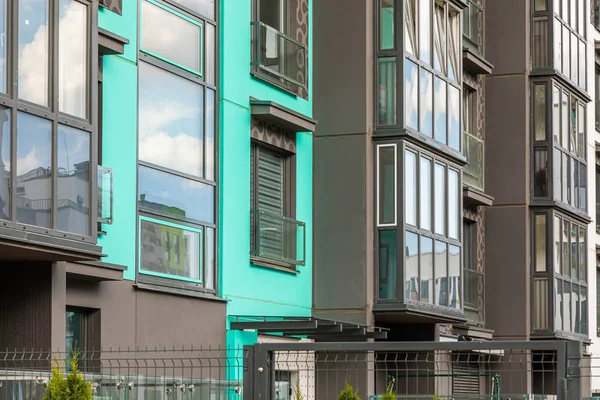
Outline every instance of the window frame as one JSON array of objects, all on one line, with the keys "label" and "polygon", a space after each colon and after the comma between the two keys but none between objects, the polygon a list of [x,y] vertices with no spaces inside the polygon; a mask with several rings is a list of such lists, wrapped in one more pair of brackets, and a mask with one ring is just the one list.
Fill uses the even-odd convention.
[{"label": "window frame", "polygon": [[[536,140],[535,135],[537,121],[535,115],[532,111],[531,126],[532,137],[531,146],[532,156],[530,162],[532,177],[530,181],[530,196],[534,205],[556,205],[565,211],[578,216],[587,218],[589,211],[588,196],[589,186],[585,187],[586,195],[581,198],[580,193],[581,189],[579,185],[582,181],[579,174],[577,182],[572,182],[568,188],[571,192],[572,204],[562,197],[567,195],[562,193],[564,184],[562,178],[562,167],[556,172],[556,161],[561,165],[565,156],[569,159],[569,172],[572,166],[576,163],[579,172],[582,168],[586,172],[588,167],[587,156],[587,126],[587,117],[589,110],[586,102],[577,92],[570,90],[556,79],[533,79],[529,87],[533,95],[536,85],[545,85],[545,103],[544,112],[545,136],[544,140]],[[535,153],[544,151],[546,155],[546,196],[535,196],[536,176]],[[563,139],[563,112],[562,105],[563,93],[568,97],[567,111],[570,119],[567,123],[569,148],[565,148],[561,143]],[[571,134],[573,123],[570,110],[573,100],[577,104],[577,129],[575,135],[577,146],[576,150],[569,149],[572,143]],[[558,120],[554,121],[554,95],[556,88],[558,92]],[[535,96],[531,95],[531,108],[535,108]],[[568,177],[567,183],[576,176],[573,171]],[[556,197],[554,192],[559,189],[561,194],[560,199]],[[578,117],[581,110],[584,114],[583,118]],[[587,186],[587,174],[583,181]],[[557,152],[560,156],[560,161],[556,159]],[[584,134],[583,138],[579,137],[580,132]],[[560,188],[555,187],[558,182]],[[579,124],[581,120],[583,127]],[[558,136],[555,141],[556,132]],[[558,126],[554,125],[555,121]]]},{"label": "window frame", "polygon": [[[82,354],[78,366],[82,372],[99,372],[100,368],[100,352],[102,348],[101,333],[101,326],[102,318],[100,309],[94,309],[68,305],[67,304],[65,314],[72,313],[81,315],[81,330],[84,337],[82,341],[83,346],[77,348]],[[66,348],[66,353],[71,353],[71,349]],[[68,327],[65,322],[65,329]]]},{"label": "window frame", "polygon": [[[463,28],[460,13],[467,4],[452,0],[443,0],[444,6],[444,36],[446,40],[444,47],[446,72],[438,71],[434,66],[434,52],[435,20],[434,15],[436,0],[430,0],[431,12],[429,35],[430,40],[431,64],[421,61],[419,57],[407,51],[405,43],[405,31],[404,27],[406,15],[405,0],[395,0],[394,7],[395,12],[394,25],[394,45],[388,49],[382,49],[381,42],[379,13],[381,0],[374,1],[374,11],[377,16],[374,20],[374,36],[373,43],[376,50],[374,56],[373,92],[374,99],[380,99],[380,87],[379,60],[387,58],[395,60],[396,67],[395,72],[396,82],[405,81],[406,65],[407,60],[413,63],[417,66],[417,81],[420,80],[421,71],[425,71],[430,74],[433,88],[436,79],[441,80],[445,86],[445,142],[436,141],[434,118],[436,113],[434,98],[432,90],[432,108],[431,112],[432,128],[431,136],[421,133],[421,128],[417,129],[408,126],[406,111],[406,85],[395,85],[400,88],[395,90],[395,123],[385,124],[379,123],[379,104],[377,100],[373,102],[373,110],[375,129],[375,134],[380,136],[404,134],[440,149],[456,160],[462,160],[463,133],[462,128],[462,92],[463,88],[462,71],[463,67],[462,58]],[[447,73],[450,56],[449,50],[451,41],[449,17],[451,7],[454,12],[458,13],[458,22],[456,44],[457,62],[455,74],[455,79],[450,78]],[[451,88],[457,90],[458,112],[457,149],[451,146],[451,111],[450,106]],[[420,125],[420,106],[417,105],[417,124]],[[415,18],[415,32],[419,31],[419,18]],[[420,87],[419,82],[414,82],[415,87]],[[417,103],[421,103],[419,94]],[[419,34],[414,34],[417,41]]]},{"label": "window frame", "polygon": [[[94,33],[98,26],[98,11],[91,0],[73,0],[86,7],[86,58],[86,69],[85,118],[79,117],[60,111],[59,98],[59,12],[59,0],[51,0],[48,4],[48,68],[46,72],[48,101],[47,106],[38,104],[19,98],[18,80],[19,56],[19,46],[18,1],[7,2],[6,15],[7,21],[6,80],[6,93],[0,93],[0,105],[6,108],[10,114],[10,129],[4,133],[10,136],[10,153],[11,183],[9,187],[10,195],[10,219],[1,220],[2,226],[25,232],[32,232],[61,239],[69,239],[61,244],[74,249],[85,249],[89,250],[89,246],[97,243],[97,145],[97,88],[95,84],[98,73],[98,44],[97,37]],[[17,115],[21,113],[50,122],[52,139],[51,158],[51,208],[50,227],[37,226],[17,221],[17,126]],[[89,137],[90,148],[89,161],[89,186],[87,193],[89,200],[89,235],[79,234],[60,230],[58,220],[58,146],[57,142],[59,125],[85,132]]]},{"label": "window frame", "polygon": [[[463,277],[464,309],[466,316],[471,316],[478,313],[477,319],[470,319],[469,322],[479,325],[483,325],[485,320],[485,283],[483,286],[483,292],[477,295],[482,303],[481,307],[472,305],[467,299],[467,272],[476,276],[480,279],[485,280],[485,272],[478,271],[477,266],[477,249],[478,245],[477,234],[477,221],[464,217],[462,222],[463,228]],[[465,262],[468,258],[469,262]],[[467,241],[470,241],[468,246]]]},{"label": "window frame", "polygon": [[[219,89],[217,85],[220,73],[219,46],[219,36],[220,26],[218,22],[196,12],[172,0],[141,0],[150,2],[181,18],[197,25],[201,24],[201,75],[160,56],[152,55],[141,47],[141,40],[137,42],[138,69],[142,62],[202,87],[202,130],[202,177],[195,176],[152,163],[143,161],[138,158],[136,162],[136,208],[137,212],[136,223],[136,261],[135,276],[137,282],[165,286],[203,293],[217,298],[220,294],[219,253],[219,229],[218,225],[219,205],[219,134]],[[157,276],[141,272],[141,224],[144,219],[155,223],[172,224],[182,229],[200,232],[200,254],[201,282],[191,281],[173,275]],[[213,201],[213,222],[187,219],[139,206],[139,166],[162,173],[212,186],[214,190]],[[207,148],[205,144],[207,135],[207,94],[210,89],[214,92],[212,125],[214,142],[212,158],[213,164],[211,168],[212,180],[207,179]],[[206,24],[211,24],[214,31],[212,54],[215,60],[209,60],[210,50],[206,45],[208,38]],[[207,66],[209,62],[213,64],[212,83],[206,81],[208,70]],[[215,2],[215,16],[219,15],[220,2]],[[207,280],[209,267],[212,271],[212,284]],[[141,22],[137,32],[141,39]],[[208,235],[208,229],[212,229],[212,234]],[[138,72],[138,92],[140,88]],[[139,122],[139,102],[137,110]]]},{"label": "window frame", "polygon": [[[441,315],[447,315],[462,319],[464,314],[464,304],[463,263],[462,222],[463,218],[462,169],[459,165],[406,139],[392,140],[376,140],[373,149],[373,161],[377,159],[378,146],[385,145],[397,144],[396,177],[398,194],[397,199],[405,199],[409,189],[406,185],[405,173],[405,152],[410,151],[416,155],[416,175],[417,207],[416,226],[407,224],[406,211],[406,204],[403,200],[398,210],[399,217],[395,226],[377,226],[377,218],[373,225],[376,244],[376,248],[380,248],[380,233],[384,231],[394,232],[396,240],[397,249],[404,249],[406,245],[406,234],[410,233],[430,239],[434,250],[436,241],[444,243],[446,247],[446,278],[450,267],[450,245],[459,248],[459,272],[461,277],[460,298],[460,309],[447,306],[426,303],[406,299],[406,268],[405,253],[397,252],[395,260],[388,264],[388,275],[390,266],[395,264],[396,272],[396,281],[393,291],[394,297],[380,297],[380,276],[381,263],[379,250],[374,252],[375,261],[378,268],[374,268],[375,280],[375,290],[374,299],[376,304],[381,307],[388,307],[394,305],[401,307],[413,307],[417,310],[428,310]],[[420,200],[421,194],[421,182],[420,163],[421,157],[427,158],[431,163],[429,184],[431,201],[429,205],[431,219],[429,231],[419,227],[421,222]],[[435,234],[435,215],[434,170],[436,164],[444,164],[445,185],[443,190],[444,196],[444,219],[445,235]],[[449,208],[452,203],[449,199],[449,170],[457,172],[457,219],[458,239],[449,236],[449,221],[450,215]],[[373,204],[373,214],[377,213],[377,205]],[[372,188],[377,191],[376,178]],[[421,273],[419,264],[419,278]]]}]

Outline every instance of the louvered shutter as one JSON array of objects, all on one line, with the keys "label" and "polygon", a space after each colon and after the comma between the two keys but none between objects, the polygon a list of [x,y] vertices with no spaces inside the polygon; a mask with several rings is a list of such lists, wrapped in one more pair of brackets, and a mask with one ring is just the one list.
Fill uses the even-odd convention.
[{"label": "louvered shutter", "polygon": [[476,375],[479,373],[479,369],[477,365],[463,362],[455,362],[453,366],[454,373],[453,382],[453,394],[464,394],[479,395],[480,391],[480,378]]}]

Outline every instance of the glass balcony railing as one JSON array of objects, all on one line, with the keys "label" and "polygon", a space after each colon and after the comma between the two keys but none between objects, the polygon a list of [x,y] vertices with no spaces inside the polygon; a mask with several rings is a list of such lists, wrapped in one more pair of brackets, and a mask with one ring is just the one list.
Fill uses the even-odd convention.
[{"label": "glass balcony railing", "polygon": [[98,217],[98,222],[109,224],[112,224],[113,198],[113,192],[112,169],[98,165],[97,179]]},{"label": "glass balcony railing", "polygon": [[463,174],[463,178],[464,184],[479,190],[484,190],[484,141],[464,131],[463,136],[463,153],[469,163],[464,167]]},{"label": "glass balcony railing", "polygon": [[484,52],[483,46],[484,18],[484,12],[482,8],[472,1],[468,0],[468,7],[463,10],[463,36],[466,40],[463,46],[475,52],[482,55]]},{"label": "glass balcony railing", "polygon": [[259,21],[255,21],[251,23],[253,34],[252,69],[254,73],[263,73],[270,82],[283,86],[291,90],[295,90],[299,88],[306,88],[307,70],[307,49],[305,45],[295,40],[273,28]]},{"label": "glass balcony railing", "polygon": [[257,257],[281,263],[296,265],[305,265],[305,252],[306,230],[305,223],[289,218],[262,210],[251,210],[251,255]]}]

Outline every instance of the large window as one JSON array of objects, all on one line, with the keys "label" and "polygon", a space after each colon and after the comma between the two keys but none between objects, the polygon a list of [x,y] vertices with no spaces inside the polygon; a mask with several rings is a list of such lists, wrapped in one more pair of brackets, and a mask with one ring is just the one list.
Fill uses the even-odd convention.
[{"label": "large window", "polygon": [[[379,127],[388,128],[401,124],[410,130],[432,138],[454,150],[460,151],[461,132],[460,125],[461,79],[462,71],[461,62],[462,32],[460,22],[460,11],[448,2],[440,0],[404,0],[404,19],[402,10],[395,7],[393,1],[379,0],[379,24],[377,66],[376,71],[378,79],[378,107],[377,120]],[[395,26],[403,26],[404,43],[396,43]],[[397,92],[397,75],[402,76],[404,92]],[[398,101],[398,95],[404,95],[404,101]],[[404,104],[405,110],[398,110],[399,104]],[[401,121],[397,117],[403,115],[405,120]]]},{"label": "large window", "polygon": [[[79,353],[78,368],[83,371],[88,372],[98,372],[99,368],[99,354],[101,347],[101,321],[100,310],[87,309],[78,307],[67,307],[66,314],[66,347],[67,357],[69,358],[75,353]],[[68,370],[71,367],[67,365]]]},{"label": "large window", "polygon": [[550,330],[582,335],[588,335],[587,320],[588,296],[587,279],[587,254],[586,237],[587,229],[586,225],[555,211],[551,212],[541,211],[533,214],[533,244],[534,248],[532,260],[533,290],[532,294],[533,310],[533,331],[545,331]]},{"label": "large window", "polygon": [[585,42],[586,18],[588,6],[586,0],[537,0],[535,4],[533,19],[533,33],[532,60],[534,68],[547,68],[552,67],[566,78],[584,90],[586,89],[586,47]]},{"label": "large window", "polygon": [[[399,168],[396,163],[396,144],[382,144],[377,146],[377,168],[379,260],[379,299],[388,300],[399,300],[398,296],[402,291],[397,290],[398,269],[396,264],[403,261],[404,291],[404,302],[424,303],[447,308],[462,310],[462,284],[460,226],[462,219],[460,203],[460,170],[427,152],[405,145],[403,153],[403,167]],[[396,222],[396,174],[398,170],[403,171],[404,177],[404,212],[404,224]],[[404,237],[405,248],[403,252],[396,252],[398,234],[395,226],[405,226]]]},{"label": "large window", "polygon": [[[91,2],[70,0],[31,1],[21,0],[10,1],[0,0],[0,102],[0,162],[0,219],[30,226],[24,229],[43,228],[43,234],[51,230],[61,231],[60,235],[74,239],[95,242],[95,233],[92,194],[92,186],[95,181],[95,162],[90,155],[95,141],[94,122],[96,117],[90,101],[97,89],[87,81],[97,70],[91,60],[94,52],[91,46]],[[8,3],[18,9],[18,20],[12,20],[17,13],[7,14]],[[11,74],[15,75],[15,82],[8,82]],[[8,30],[11,25],[16,26],[17,30]]]},{"label": "large window", "polygon": [[254,20],[251,25],[253,34],[251,72],[256,76],[306,99],[307,98],[308,66],[307,58],[308,52],[308,16],[307,3],[300,0],[253,0]]},{"label": "large window", "polygon": [[569,207],[587,212],[587,178],[585,114],[585,103],[579,98],[558,84],[549,82],[535,82],[533,86],[534,130],[533,152],[534,160],[533,198],[551,198]]},{"label": "large window", "polygon": [[483,140],[477,132],[476,117],[476,105],[477,91],[467,88],[463,88],[463,154],[467,159],[468,164],[464,167],[463,176],[465,184],[480,190],[484,190],[484,157],[485,149]]},{"label": "large window", "polygon": [[282,149],[275,149],[257,140],[253,140],[251,148],[251,163],[250,167],[251,181],[251,251],[252,263],[260,265],[273,265],[293,269],[298,265],[304,265],[305,261],[305,224],[295,220],[295,204],[296,190],[295,167],[295,155]]},{"label": "large window", "polygon": [[463,261],[464,283],[464,298],[465,302],[464,307],[465,313],[471,322],[476,323],[482,323],[484,316],[484,274],[478,269],[477,254],[477,222],[465,219],[463,222]]},{"label": "large window", "polygon": [[[215,24],[207,18],[214,18],[214,5],[208,8],[209,2],[178,1],[187,8],[176,9],[158,1],[146,0],[141,3],[141,18],[139,78],[138,168],[139,250],[139,279],[154,280],[175,279],[190,283],[190,287],[213,291],[215,287],[215,193],[216,189],[215,130],[216,107],[215,66]],[[166,20],[173,31],[173,35],[157,35]]]}]

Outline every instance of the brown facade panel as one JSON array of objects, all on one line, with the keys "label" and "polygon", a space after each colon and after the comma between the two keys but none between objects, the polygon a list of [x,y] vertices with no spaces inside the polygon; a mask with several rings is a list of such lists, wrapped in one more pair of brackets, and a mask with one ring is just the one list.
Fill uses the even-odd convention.
[{"label": "brown facade panel", "polygon": [[2,262],[2,279],[0,283],[0,349],[8,349],[41,348],[49,349],[51,345],[51,329],[52,271],[50,263],[30,263]]},{"label": "brown facade panel", "polygon": [[531,20],[529,7],[531,2],[520,0],[487,0],[485,6],[485,15],[486,19],[485,26],[485,40],[486,58],[494,67],[494,75],[517,74],[526,73],[529,66],[529,46],[528,33]]}]

